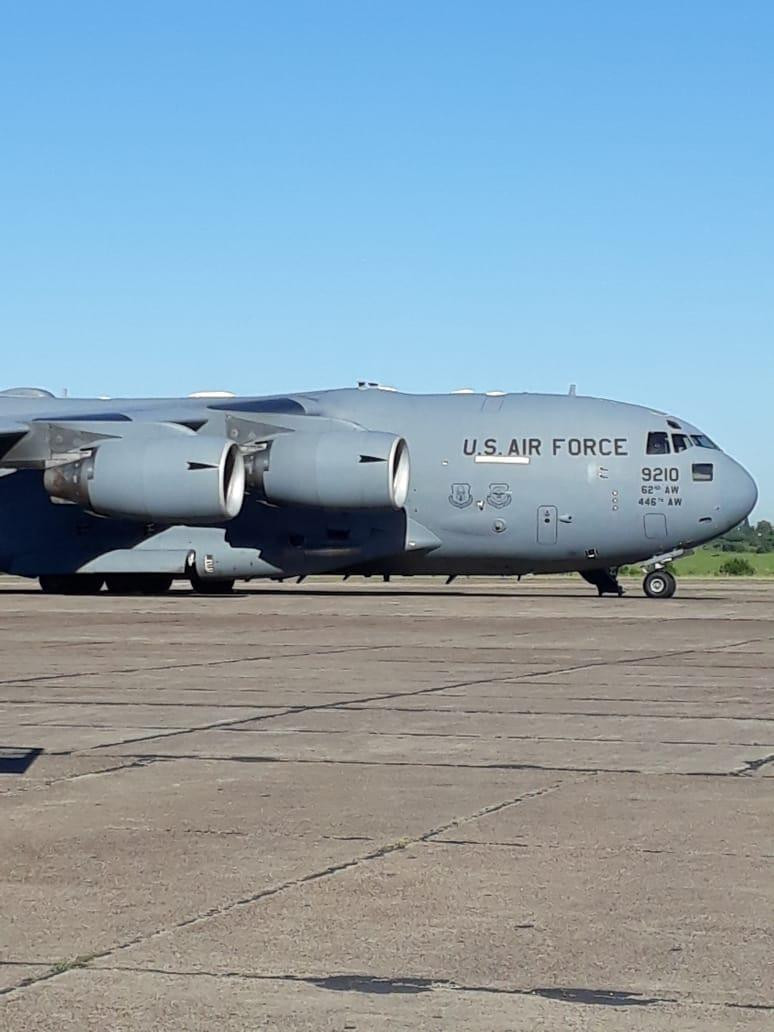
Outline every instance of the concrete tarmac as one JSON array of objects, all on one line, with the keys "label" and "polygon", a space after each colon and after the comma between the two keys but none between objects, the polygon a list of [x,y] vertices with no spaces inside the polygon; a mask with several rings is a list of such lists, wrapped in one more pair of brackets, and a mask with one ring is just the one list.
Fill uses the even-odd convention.
[{"label": "concrete tarmac", "polygon": [[683,581],[674,601],[648,601],[633,582],[625,599],[600,598],[577,578],[543,578],[525,582],[399,580],[253,585],[229,598],[197,597],[183,590],[162,598],[46,597],[25,581],[0,581],[0,1030],[67,1032],[434,1030],[640,1032],[774,1028],[774,582]]}]

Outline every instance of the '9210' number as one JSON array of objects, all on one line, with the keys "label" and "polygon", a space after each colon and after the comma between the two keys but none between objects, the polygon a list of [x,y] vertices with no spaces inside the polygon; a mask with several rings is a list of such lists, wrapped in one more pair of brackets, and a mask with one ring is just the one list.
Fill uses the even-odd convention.
[{"label": "'9210' number", "polygon": [[679,469],[674,467],[660,468],[653,468],[643,467],[641,471],[643,481],[648,482],[675,482],[679,481]]}]

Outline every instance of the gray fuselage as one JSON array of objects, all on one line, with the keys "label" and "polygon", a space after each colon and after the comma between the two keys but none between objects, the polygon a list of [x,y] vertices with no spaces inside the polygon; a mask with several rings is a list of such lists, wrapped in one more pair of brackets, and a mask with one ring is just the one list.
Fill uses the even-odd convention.
[{"label": "gray fuselage", "polygon": [[0,398],[0,420],[106,426],[113,419],[114,433],[124,436],[149,423],[196,422],[200,433],[229,434],[240,419],[284,424],[285,430],[313,427],[365,428],[401,435],[409,445],[411,470],[408,498],[403,511],[356,511],[274,506],[248,495],[238,518],[220,526],[140,526],[129,521],[99,518],[73,506],[52,504],[42,488],[40,472],[18,444],[15,475],[0,477],[0,568],[27,575],[124,568],[178,573],[182,557],[193,555],[201,574],[242,577],[299,575],[323,572],[498,574],[597,569],[650,560],[709,541],[744,520],[758,495],[750,475],[690,423],[643,407],[585,397],[525,394],[408,395],[382,389],[351,389],[259,399],[80,400]]}]

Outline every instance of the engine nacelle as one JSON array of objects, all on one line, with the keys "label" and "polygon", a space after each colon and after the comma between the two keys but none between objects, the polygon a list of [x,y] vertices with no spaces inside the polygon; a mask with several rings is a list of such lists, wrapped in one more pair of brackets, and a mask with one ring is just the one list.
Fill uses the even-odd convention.
[{"label": "engine nacelle", "polygon": [[44,486],[52,499],[76,503],[100,515],[159,523],[217,524],[234,518],[242,508],[245,485],[244,458],[236,444],[218,437],[181,432],[173,435],[132,437],[107,440],[99,444],[90,455],[80,460],[48,469],[44,475]]},{"label": "engine nacelle", "polygon": [[409,488],[410,466],[408,447],[403,438],[386,432],[352,430],[314,434],[302,431],[283,434],[273,439],[268,449],[248,460],[248,485],[258,487],[268,501],[281,505],[351,509],[401,509],[406,503]]}]

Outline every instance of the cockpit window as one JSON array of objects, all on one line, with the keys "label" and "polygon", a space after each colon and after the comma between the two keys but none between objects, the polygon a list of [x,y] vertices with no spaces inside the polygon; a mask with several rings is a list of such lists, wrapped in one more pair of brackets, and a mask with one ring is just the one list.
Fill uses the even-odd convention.
[{"label": "cockpit window", "polygon": [[665,432],[649,432],[647,442],[647,454],[670,454],[669,435]]},{"label": "cockpit window", "polygon": [[672,438],[673,452],[678,453],[685,451],[687,448],[692,446],[692,443],[690,439],[687,435],[678,433],[673,433]]},{"label": "cockpit window", "polygon": [[695,481],[712,481],[714,474],[713,463],[694,463],[692,466],[692,479]]},{"label": "cockpit window", "polygon": [[703,434],[697,434],[695,435],[691,435],[692,440],[696,446],[715,450],[719,450],[718,447],[710,438]]}]

